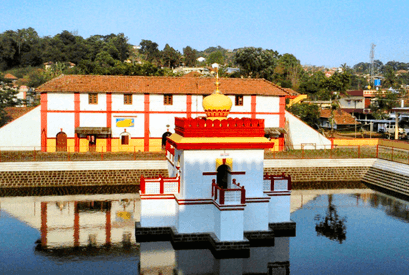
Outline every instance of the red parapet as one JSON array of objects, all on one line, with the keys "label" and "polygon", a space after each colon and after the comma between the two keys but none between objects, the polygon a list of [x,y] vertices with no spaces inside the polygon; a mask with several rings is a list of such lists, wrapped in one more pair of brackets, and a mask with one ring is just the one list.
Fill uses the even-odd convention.
[{"label": "red parapet", "polygon": [[180,135],[186,137],[264,137],[264,119],[239,118],[230,118],[223,120],[207,120],[203,118],[175,118],[175,132]]},{"label": "red parapet", "polygon": [[141,194],[145,194],[145,179],[143,175],[141,175],[140,180],[140,188]]}]

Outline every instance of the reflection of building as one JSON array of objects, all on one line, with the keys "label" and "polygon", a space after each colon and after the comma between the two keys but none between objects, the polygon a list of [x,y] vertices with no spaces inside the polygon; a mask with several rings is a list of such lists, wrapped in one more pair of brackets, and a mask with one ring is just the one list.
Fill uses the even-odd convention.
[{"label": "reflection of building", "polygon": [[66,249],[89,246],[94,247],[98,247],[110,245],[128,247],[135,244],[134,230],[135,226],[135,221],[139,220],[139,200],[136,195],[127,195],[108,195],[41,197],[13,198],[5,198],[1,199],[1,210],[7,212],[30,226],[39,230],[41,234],[41,247],[44,249]]},{"label": "reflection of building", "polygon": [[218,87],[214,93],[203,100],[203,108],[208,117],[192,119],[175,118],[175,133],[168,137],[167,153],[170,178],[141,179],[141,221],[136,230],[137,241],[143,241],[164,235],[172,236],[172,241],[180,246],[186,243],[208,243],[218,257],[231,257],[230,253],[249,253],[249,246],[257,243],[270,244],[277,235],[290,236],[295,235],[295,224],[290,219],[290,205],[291,183],[289,177],[277,176],[271,177],[263,175],[264,149],[271,148],[274,144],[264,137],[264,120],[245,118],[227,118],[232,104],[231,99],[219,92]]},{"label": "reflection of building", "polygon": [[250,258],[216,259],[208,249],[180,250],[174,250],[170,242],[159,242],[141,243],[140,250],[140,274],[148,275],[149,274],[215,274],[290,274],[289,249],[289,237],[280,237],[275,239],[274,246],[266,247],[251,247]]}]

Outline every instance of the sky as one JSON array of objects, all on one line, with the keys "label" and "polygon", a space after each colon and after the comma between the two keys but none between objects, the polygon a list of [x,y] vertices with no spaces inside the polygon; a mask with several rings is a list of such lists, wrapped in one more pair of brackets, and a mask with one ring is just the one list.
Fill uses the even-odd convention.
[{"label": "sky", "polygon": [[329,0],[325,1],[315,0],[287,0],[283,1],[269,0],[238,1],[228,0],[221,1],[141,0],[72,0],[68,1],[58,0],[0,0],[1,13],[0,18],[0,32],[31,27],[35,29],[40,37],[53,36],[65,30],[76,33],[85,38],[98,34],[102,35],[124,33],[131,44],[137,45],[144,39],[158,43],[160,51],[167,44],[182,52],[184,47],[189,46],[200,51],[212,46],[221,46],[227,49],[232,49],[251,46],[275,50],[282,54],[291,53],[304,65],[335,67],[345,63],[351,67],[360,62],[370,62],[371,43],[375,44],[375,58],[385,63],[389,61],[409,62],[409,0]]}]

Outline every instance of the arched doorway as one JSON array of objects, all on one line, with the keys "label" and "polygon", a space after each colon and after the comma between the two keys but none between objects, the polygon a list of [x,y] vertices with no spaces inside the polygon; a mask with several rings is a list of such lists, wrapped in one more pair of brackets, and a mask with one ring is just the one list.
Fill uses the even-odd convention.
[{"label": "arched doorway", "polygon": [[229,175],[230,167],[224,164],[222,165],[220,165],[217,169],[217,185],[222,188],[225,189],[229,188],[228,187],[228,184],[230,179]]},{"label": "arched doorway", "polygon": [[166,144],[166,138],[170,136],[171,136],[172,133],[168,131],[166,132],[162,135],[162,148],[165,148]]},{"label": "arched doorway", "polygon": [[56,136],[56,151],[59,152],[66,152],[67,150],[67,137],[66,133],[63,132],[59,132]]}]

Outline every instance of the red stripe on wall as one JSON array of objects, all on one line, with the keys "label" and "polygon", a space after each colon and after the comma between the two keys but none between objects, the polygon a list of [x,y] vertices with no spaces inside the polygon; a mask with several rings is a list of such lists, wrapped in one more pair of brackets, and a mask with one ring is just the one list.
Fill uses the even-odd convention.
[{"label": "red stripe on wall", "polygon": [[149,94],[144,94],[144,116],[145,114],[144,122],[145,120],[144,129],[144,151],[149,151],[149,131],[150,133],[149,125],[150,121],[149,123],[150,117],[149,119],[150,98]]},{"label": "red stripe on wall", "polygon": [[42,93],[41,96],[41,143],[42,151],[45,152],[47,151],[47,112],[48,106],[47,93]]},{"label": "red stripe on wall", "polygon": [[285,126],[285,97],[283,96],[284,97],[280,97],[279,102],[279,115],[280,113],[279,127],[284,128]]},{"label": "red stripe on wall", "polygon": [[186,111],[187,118],[191,118],[192,112],[192,95],[188,94],[186,97],[187,102]]},{"label": "red stripe on wall", "polygon": [[[80,126],[80,95],[77,91],[75,94],[74,92],[74,129]],[[75,133],[75,152],[79,152],[80,141],[79,137],[77,133]]]},{"label": "red stripe on wall", "polygon": [[[108,128],[111,128],[112,126],[112,93],[107,93],[106,97],[107,113],[107,120],[106,124]],[[106,148],[109,153],[111,150],[111,136],[108,136],[107,141],[107,148]]]},{"label": "red stripe on wall", "polygon": [[256,95],[251,95],[251,118],[254,119],[256,118]]},{"label": "red stripe on wall", "polygon": [[41,202],[41,230],[40,228],[41,234],[41,245],[44,249],[47,245],[47,203],[45,202]]}]

